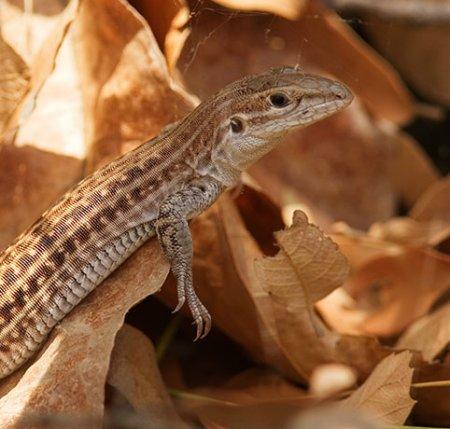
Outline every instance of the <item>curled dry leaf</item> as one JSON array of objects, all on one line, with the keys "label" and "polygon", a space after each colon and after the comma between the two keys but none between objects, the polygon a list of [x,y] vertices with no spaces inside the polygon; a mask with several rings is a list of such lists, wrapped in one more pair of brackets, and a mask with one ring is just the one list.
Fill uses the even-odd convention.
[{"label": "curled dry leaf", "polygon": [[[294,226],[276,234],[277,243],[282,249],[274,258],[263,258],[263,254],[255,237],[272,242],[271,238],[246,226],[253,221],[246,214],[246,207],[254,205],[261,208],[260,213],[273,213],[273,209],[263,208],[270,203],[253,190],[250,194],[245,189],[235,205],[228,194],[221,197],[219,201],[192,224],[194,239],[194,279],[200,298],[212,315],[213,323],[242,345],[255,359],[271,365],[294,379],[306,381],[314,368],[321,363],[339,362],[353,366],[362,380],[387,352],[373,339],[362,337],[345,337],[328,330],[314,313],[314,302],[324,297],[344,281],[348,268],[344,258],[330,239],[324,236],[317,227],[308,223],[304,214],[296,214]],[[176,302],[175,287],[165,287],[159,295],[173,306]],[[269,218],[265,225],[260,225],[261,229],[270,229],[279,222]],[[261,248],[270,248],[266,243]]]},{"label": "curled dry leaf", "polygon": [[190,32],[188,25],[190,14],[189,9],[184,0],[175,0],[169,2],[165,0],[134,0],[130,2],[147,21],[166,59],[170,71],[173,72],[175,66],[185,42]]},{"label": "curled dry leaf", "polygon": [[0,75],[0,135],[2,134],[9,120],[11,115],[15,110],[26,92],[30,77],[27,65],[17,52],[6,42],[0,33],[0,56],[1,60]]},{"label": "curled dry leaf", "polygon": [[425,360],[430,362],[438,356],[447,346],[450,342],[450,303],[447,304],[430,314],[424,316],[412,324],[402,335],[397,342],[396,348],[403,349],[420,350]]},{"label": "curled dry leaf", "polygon": [[12,389],[4,393],[0,400],[0,427],[11,427],[25,417],[33,414],[44,415],[78,415],[101,418],[103,414],[104,400],[104,391],[112,349],[117,331],[121,328],[126,312],[134,305],[148,295],[156,292],[162,285],[167,275],[169,267],[156,242],[150,242],[141,249],[79,305],[55,328],[46,343],[45,347],[27,369],[14,374],[2,382],[11,387],[11,378],[17,383]]},{"label": "curled dry leaf", "polygon": [[389,335],[400,332],[414,320],[427,312],[433,303],[447,288],[448,264],[447,257],[426,247],[432,245],[437,245],[448,237],[449,227],[445,222],[419,222],[409,218],[394,218],[385,222],[372,225],[367,234],[353,229],[342,223],[333,225],[334,233],[332,237],[349,261],[353,272],[347,283],[347,287],[354,296],[350,296],[346,290],[338,289],[317,304],[318,310],[330,326],[340,333]]},{"label": "curled dry leaf", "polygon": [[75,25],[75,45],[80,67],[84,100],[86,131],[86,139],[91,150],[88,159],[88,171],[92,170],[129,150],[133,147],[158,134],[162,126],[181,118],[195,106],[196,101],[170,78],[166,62],[146,21],[124,0],[84,0],[81,5]]},{"label": "curled dry leaf", "polygon": [[[76,16],[79,4],[78,0],[71,0],[65,9],[63,10],[51,31],[48,31],[48,25],[38,24],[42,33],[48,33],[41,46],[37,49],[30,62],[29,69],[30,78],[27,86],[23,91],[21,98],[17,100],[16,107],[12,113],[7,125],[14,133],[16,128],[25,122],[36,106],[38,96],[45,83],[54,70],[58,54],[62,44],[74,18]],[[24,17],[21,19],[29,25],[29,20],[37,19],[35,14],[30,17]],[[10,31],[16,31],[18,30],[10,27]]]},{"label": "curled dry leaf", "polygon": [[387,336],[399,333],[420,316],[426,314],[436,300],[450,288],[450,257],[430,249],[411,248],[405,247],[399,250],[397,254],[379,256],[371,259],[358,269],[348,280],[346,286],[350,292],[358,300],[359,305],[367,309],[367,316],[362,325],[365,332],[369,334]]},{"label": "curled dry leaf", "polygon": [[405,351],[398,354],[392,354],[388,356],[380,362],[369,377],[361,387],[360,387],[346,399],[340,402],[340,407],[353,411],[356,410],[363,412],[387,424],[398,425],[403,424],[414,406],[415,402],[410,396],[410,391],[413,373],[413,369],[410,366],[412,355],[410,351]]},{"label": "curled dry leaf", "polygon": [[[0,247],[2,248],[18,235],[82,176],[82,160],[84,156],[81,97],[77,88],[78,84],[74,70],[75,66],[69,40],[64,37],[76,12],[77,3],[73,0],[61,15],[52,16],[49,24],[46,18],[43,23],[40,15],[29,15],[29,22],[37,36],[44,32],[43,45],[39,45],[30,66],[30,83],[28,90],[37,107],[33,110],[18,105],[16,112],[23,112],[16,119],[16,126],[21,122],[20,127],[10,142],[11,133],[5,134],[0,145],[1,154],[0,159]],[[8,22],[2,30],[8,33],[18,30]],[[24,17],[19,20],[13,20],[17,26]],[[50,31],[44,23],[50,26]]]},{"label": "curled dry leaf", "polygon": [[141,415],[143,422],[150,426],[165,427],[166,425],[180,427],[185,427],[175,410],[161,378],[158,367],[154,348],[150,340],[141,332],[137,329],[125,324],[119,331],[116,336],[107,380],[108,384],[114,387],[122,394],[137,413]]}]

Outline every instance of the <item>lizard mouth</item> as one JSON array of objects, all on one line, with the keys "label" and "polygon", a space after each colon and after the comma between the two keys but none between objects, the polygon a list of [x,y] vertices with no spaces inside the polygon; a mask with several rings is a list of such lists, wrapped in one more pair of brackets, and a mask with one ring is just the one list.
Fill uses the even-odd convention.
[{"label": "lizard mouth", "polygon": [[[314,106],[310,106],[301,110],[300,114],[302,118],[308,118],[317,116],[321,118],[328,113],[332,113],[336,111],[335,107],[342,107],[351,103],[351,99],[346,98],[342,99],[337,99],[321,103]],[[308,113],[312,113],[309,116]]]}]

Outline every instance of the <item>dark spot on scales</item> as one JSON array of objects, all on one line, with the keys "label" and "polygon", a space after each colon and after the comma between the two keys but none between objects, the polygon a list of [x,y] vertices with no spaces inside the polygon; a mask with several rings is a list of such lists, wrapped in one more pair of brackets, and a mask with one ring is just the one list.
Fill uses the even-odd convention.
[{"label": "dark spot on scales", "polygon": [[159,159],[155,157],[152,157],[148,159],[144,162],[144,167],[149,170],[156,167],[158,165],[159,161]]},{"label": "dark spot on scales", "polygon": [[76,249],[76,246],[74,240],[71,238],[69,238],[63,242],[63,247],[66,252],[70,254],[74,253]]},{"label": "dark spot on scales", "polygon": [[122,196],[117,201],[116,205],[116,209],[119,211],[126,212],[129,208],[130,207],[128,202],[126,198]]},{"label": "dark spot on scales", "polygon": [[45,264],[39,265],[36,271],[39,276],[46,278],[50,277],[53,273],[54,271],[52,268]]},{"label": "dark spot on scales", "polygon": [[99,213],[98,212],[90,221],[90,222],[92,229],[96,230],[100,230],[103,228],[102,215]]},{"label": "dark spot on scales", "polygon": [[0,315],[7,320],[7,321],[11,319],[12,317],[13,304],[10,302],[5,302],[0,308]]},{"label": "dark spot on scales", "polygon": [[116,218],[117,214],[114,209],[110,208],[112,207],[109,207],[102,209],[100,213],[100,216],[105,218],[109,221],[113,221]]},{"label": "dark spot on scales", "polygon": [[55,252],[54,252],[50,255],[50,259],[54,264],[58,268],[62,266],[65,260],[65,257],[64,253],[57,251]]},{"label": "dark spot on scales", "polygon": [[55,238],[47,234],[43,236],[42,236],[39,242],[38,247],[45,247],[43,248],[49,247],[55,242]]},{"label": "dark spot on scales", "polygon": [[125,174],[129,181],[132,181],[141,177],[144,173],[144,171],[139,167],[135,166],[133,167],[125,173]]},{"label": "dark spot on scales", "polygon": [[38,277],[35,275],[33,275],[33,276],[29,278],[27,283],[28,289],[31,293],[36,293],[39,289],[39,284]]},{"label": "dark spot on scales", "polygon": [[141,188],[139,187],[135,187],[131,192],[131,196],[132,200],[136,202],[142,200],[143,198],[143,196],[141,192]]},{"label": "dark spot on scales", "polygon": [[84,243],[88,241],[90,237],[90,230],[85,226],[81,226],[76,230],[74,234],[77,239],[80,243]]},{"label": "dark spot on scales", "polygon": [[19,289],[15,291],[13,295],[14,295],[14,300],[13,305],[16,307],[20,307],[24,306],[25,302],[25,294],[22,289]]},{"label": "dark spot on scales", "polygon": [[119,181],[114,181],[108,185],[108,188],[110,195],[114,195],[120,189],[122,185]]}]

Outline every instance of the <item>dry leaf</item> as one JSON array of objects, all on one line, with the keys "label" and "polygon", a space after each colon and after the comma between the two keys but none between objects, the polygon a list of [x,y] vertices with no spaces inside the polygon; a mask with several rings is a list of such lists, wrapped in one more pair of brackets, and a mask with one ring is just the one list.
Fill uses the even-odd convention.
[{"label": "dry leaf", "polygon": [[170,2],[163,0],[134,0],[130,2],[137,10],[148,22],[161,50],[164,54],[168,64],[169,69],[172,73],[185,42],[190,32],[188,25],[190,15],[189,10],[184,0],[175,0]]},{"label": "dry leaf", "polygon": [[30,77],[26,90],[25,87],[21,98],[16,105],[16,109],[12,113],[7,125],[8,128],[14,131],[17,127],[24,123],[35,108],[40,91],[55,68],[57,55],[73,20],[77,13],[78,7],[78,0],[71,0],[60,16],[54,27],[43,42],[39,49],[33,57],[30,63],[29,68]]},{"label": "dry leaf", "polygon": [[349,262],[352,269],[356,270],[369,261],[377,257],[389,255],[396,255],[401,251],[402,247],[397,244],[385,241],[374,238],[361,231],[356,230],[343,223],[338,223],[333,225],[333,231],[336,232],[330,236],[338,245],[340,250],[346,257]]},{"label": "dry leaf", "polygon": [[0,135],[1,135],[12,114],[23,97],[27,89],[30,77],[28,68],[25,62],[3,38],[0,33],[0,56],[1,60],[0,71]]},{"label": "dry leaf", "polygon": [[410,248],[404,247],[396,254],[380,256],[371,259],[358,269],[347,281],[347,287],[351,294],[358,300],[359,306],[367,309],[367,317],[361,325],[367,334],[387,336],[400,333],[404,329],[413,321],[427,312],[438,298],[447,291],[450,286],[450,257],[430,249]]},{"label": "dry leaf", "polygon": [[341,401],[340,406],[349,410],[357,410],[366,413],[387,424],[395,425],[399,425],[403,424],[413,408],[415,401],[411,399],[409,394],[413,373],[413,369],[409,366],[412,356],[411,352],[405,351],[398,354],[392,354],[379,363],[372,373],[362,386],[349,397],[345,400]]},{"label": "dry leaf", "polygon": [[404,217],[405,218],[393,218],[386,221],[372,224],[368,232],[368,236],[381,241],[385,241],[408,245],[421,246],[436,246],[450,237],[450,222],[435,221],[423,222],[419,222],[413,219]]},{"label": "dry leaf", "polygon": [[334,406],[322,406],[299,414],[297,418],[293,419],[289,424],[288,429],[358,429],[384,429],[386,427],[365,414],[352,410],[346,410],[337,408]]},{"label": "dry leaf", "polygon": [[397,342],[396,347],[400,349],[420,350],[424,359],[430,362],[446,348],[450,341],[450,303],[447,304],[430,314],[425,315],[410,326],[402,335]]},{"label": "dry leaf", "polygon": [[111,361],[107,380],[108,384],[116,388],[128,401],[136,412],[140,414],[149,426],[177,425],[175,427],[185,427],[175,410],[161,378],[156,360],[155,351],[151,342],[142,332],[126,324],[118,332],[115,339],[114,348],[111,355]]},{"label": "dry leaf", "polygon": [[[18,106],[17,112],[23,112],[21,127],[17,130],[13,145],[10,140],[10,136],[5,136],[0,145],[1,154],[0,161],[0,187],[1,191],[0,206],[0,247],[7,245],[28,226],[82,176],[82,161],[85,155],[81,98],[76,77],[74,60],[69,40],[63,38],[76,11],[76,2],[72,2],[59,18],[52,18],[51,24],[55,26],[45,40],[43,46],[36,56],[36,65],[30,65],[31,80],[29,89],[35,98],[36,106],[34,110]],[[43,30],[44,24],[33,14],[30,18],[31,25],[38,21],[37,30]],[[7,25],[6,30],[13,31],[14,27]]]},{"label": "dry leaf", "polygon": [[357,302],[353,299],[345,289],[341,287],[336,289],[330,294],[321,300],[317,302],[315,306],[326,323],[330,327],[335,331],[341,334],[354,335],[365,335],[363,322],[367,317],[367,311],[362,308],[358,308]]},{"label": "dry leaf", "polygon": [[169,76],[166,62],[146,21],[124,0],[83,0],[75,25],[75,45],[80,67],[85,105],[86,137],[90,150],[88,170],[96,168],[159,133],[161,127],[182,117],[194,107],[196,101],[178,86]]},{"label": "dry leaf", "polygon": [[102,418],[104,403],[104,391],[111,353],[117,331],[121,328],[126,312],[134,305],[148,295],[156,292],[162,285],[167,275],[169,267],[156,242],[151,242],[140,250],[69,314],[53,331],[46,343],[45,347],[26,369],[13,374],[2,383],[11,383],[10,379],[16,380],[17,384],[0,399],[0,427],[10,427],[25,417],[33,414],[54,415],[77,415]]},{"label": "dry leaf", "polygon": [[434,221],[450,222],[450,175],[449,175],[429,187],[420,197],[411,210],[410,215],[413,219],[421,221]]}]

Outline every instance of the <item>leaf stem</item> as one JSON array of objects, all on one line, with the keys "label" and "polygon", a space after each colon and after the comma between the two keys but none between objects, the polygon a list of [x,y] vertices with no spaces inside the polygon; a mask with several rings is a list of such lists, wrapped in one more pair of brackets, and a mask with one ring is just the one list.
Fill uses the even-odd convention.
[{"label": "leaf stem", "polygon": [[157,345],[156,350],[156,354],[157,362],[160,363],[164,357],[178,330],[180,326],[183,316],[179,313],[172,318],[167,326],[164,331]]}]

